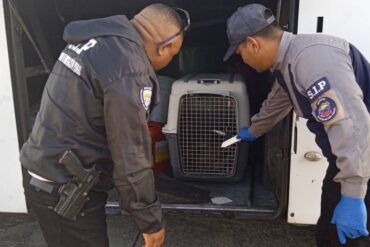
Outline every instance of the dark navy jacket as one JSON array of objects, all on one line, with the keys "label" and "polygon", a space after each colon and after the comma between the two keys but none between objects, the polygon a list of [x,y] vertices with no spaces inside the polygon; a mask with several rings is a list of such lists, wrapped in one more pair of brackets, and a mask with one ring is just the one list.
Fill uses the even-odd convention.
[{"label": "dark navy jacket", "polygon": [[163,227],[161,208],[155,192],[152,165],[151,140],[147,125],[148,110],[157,100],[157,79],[145,51],[142,39],[125,16],[113,16],[107,18],[73,22],[66,26],[64,38],[68,45],[62,52],[48,79],[44,90],[40,109],[31,134],[21,151],[20,159],[23,166],[31,172],[48,180],[64,184],[71,175],[56,162],[65,149],[72,149],[87,167],[99,163],[107,175],[111,177],[119,193],[121,206],[133,215],[141,231],[146,232],[154,232]]}]

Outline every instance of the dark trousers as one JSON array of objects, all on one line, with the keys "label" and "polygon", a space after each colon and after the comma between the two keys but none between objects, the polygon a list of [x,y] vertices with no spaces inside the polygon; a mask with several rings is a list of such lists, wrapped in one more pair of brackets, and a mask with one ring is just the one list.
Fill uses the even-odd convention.
[{"label": "dark trousers", "polygon": [[[329,166],[325,177],[323,183],[322,189],[321,204],[321,214],[317,224],[316,231],[316,242],[318,247],[350,246],[363,247],[370,247],[370,237],[363,237],[353,240],[347,239],[347,243],[344,245],[340,245],[337,235],[336,226],[331,223],[332,216],[335,208],[340,199],[340,195],[341,185],[332,180],[339,171],[335,162],[329,162]],[[370,189],[368,189],[367,194],[365,200],[366,205],[368,214],[367,226],[370,233],[369,223],[370,225]]]},{"label": "dark trousers", "polygon": [[24,179],[24,185],[25,193],[28,204],[38,220],[46,243],[51,247],[102,247],[109,246],[105,211],[105,206],[107,198],[107,193],[105,192],[90,191],[89,194],[90,200],[86,202],[77,220],[69,220],[60,216],[53,211],[53,208],[57,203],[59,199],[58,189],[56,184],[53,184],[56,186],[52,193],[48,193],[40,190],[29,184],[31,176],[27,174]]}]

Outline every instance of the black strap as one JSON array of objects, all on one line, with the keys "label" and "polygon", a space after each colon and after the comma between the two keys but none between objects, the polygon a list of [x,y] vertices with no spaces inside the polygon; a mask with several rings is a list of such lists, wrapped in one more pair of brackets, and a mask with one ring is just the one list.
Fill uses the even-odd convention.
[{"label": "black strap", "polygon": [[52,193],[55,187],[51,183],[43,181],[40,180],[33,177],[31,177],[30,181],[30,185],[34,186],[34,187],[50,194]]}]

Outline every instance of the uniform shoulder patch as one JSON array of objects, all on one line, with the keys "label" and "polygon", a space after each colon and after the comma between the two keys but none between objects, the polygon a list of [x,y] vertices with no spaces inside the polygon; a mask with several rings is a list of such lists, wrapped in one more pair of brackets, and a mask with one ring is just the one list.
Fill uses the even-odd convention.
[{"label": "uniform shoulder patch", "polygon": [[326,122],[334,118],[337,112],[337,108],[336,104],[334,100],[328,97],[323,97],[316,102],[316,110],[315,114],[317,119],[322,122]]},{"label": "uniform shoulder patch", "polygon": [[140,90],[140,96],[141,102],[145,110],[148,110],[151,102],[152,94],[152,87],[144,87],[144,88]]},{"label": "uniform shoulder patch", "polygon": [[311,103],[313,102],[326,92],[331,88],[329,81],[328,82],[327,78],[323,77],[315,82],[306,90],[306,94],[309,99]]}]

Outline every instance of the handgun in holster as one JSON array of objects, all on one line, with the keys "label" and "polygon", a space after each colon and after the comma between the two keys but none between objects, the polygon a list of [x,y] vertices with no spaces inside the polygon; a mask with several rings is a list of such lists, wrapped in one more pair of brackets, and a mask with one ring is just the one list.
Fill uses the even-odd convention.
[{"label": "handgun in holster", "polygon": [[89,200],[88,193],[99,180],[100,171],[95,165],[90,169],[85,169],[80,161],[76,155],[70,150],[66,150],[58,161],[58,163],[64,166],[64,168],[74,177],[67,183],[62,185],[59,189],[60,198],[58,204],[54,207],[54,211],[63,217],[72,220],[76,220],[78,215],[85,203]]}]

